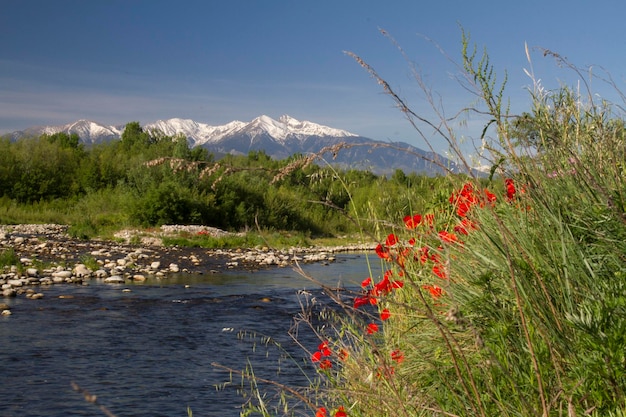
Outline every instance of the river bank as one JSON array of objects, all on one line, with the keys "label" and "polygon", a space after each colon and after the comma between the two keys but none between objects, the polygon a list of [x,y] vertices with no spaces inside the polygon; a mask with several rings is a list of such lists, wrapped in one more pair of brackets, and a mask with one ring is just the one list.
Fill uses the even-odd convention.
[{"label": "river bank", "polygon": [[[13,297],[21,295],[34,299],[43,297],[43,293],[37,291],[36,287],[63,283],[87,285],[92,278],[111,284],[120,284],[145,281],[149,278],[166,279],[168,275],[181,273],[198,274],[216,273],[235,269],[253,271],[261,268],[284,267],[299,263],[334,263],[336,253],[370,251],[373,245],[351,245],[327,247],[296,247],[280,250],[265,247],[230,249],[214,249],[162,246],[162,237],[184,233],[202,233],[217,236],[228,233],[219,229],[201,226],[178,226],[166,225],[150,233],[127,230],[116,233],[116,240],[84,240],[72,239],[67,233],[68,226],[53,224],[26,224],[22,225],[0,225],[0,254],[12,253],[13,261],[0,272],[0,282],[3,297]],[[4,305],[0,305],[0,311],[10,315],[10,310]]]}]

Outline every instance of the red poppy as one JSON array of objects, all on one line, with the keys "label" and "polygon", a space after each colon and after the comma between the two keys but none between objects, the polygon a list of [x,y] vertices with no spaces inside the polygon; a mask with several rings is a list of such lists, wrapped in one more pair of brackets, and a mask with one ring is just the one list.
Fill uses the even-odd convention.
[{"label": "red poppy", "polygon": [[389,310],[387,309],[383,309],[380,314],[380,317],[382,321],[384,321],[388,320],[391,316],[391,314]]},{"label": "red poppy", "polygon": [[332,363],[330,360],[326,359],[325,359],[320,362],[320,369],[326,370],[332,368]]},{"label": "red poppy", "polygon": [[322,357],[322,353],[320,351],[316,351],[311,357],[312,362],[318,362],[320,361]]},{"label": "red poppy", "polygon": [[386,246],[390,247],[393,246],[398,243],[398,240],[396,235],[394,234],[389,234],[386,239]]},{"label": "red poppy", "polygon": [[374,323],[370,323],[367,327],[367,333],[369,334],[373,334],[378,332],[379,331],[379,327],[378,325]]},{"label": "red poppy", "polygon": [[369,294],[365,296],[363,296],[355,297],[353,307],[356,308],[362,307],[362,306],[370,304],[375,305],[376,303],[376,299],[369,296]]},{"label": "red poppy", "polygon": [[349,357],[349,352],[345,349],[341,349],[338,354],[338,356],[339,360],[344,361]]},{"label": "red poppy", "polygon": [[439,287],[436,285],[423,285],[422,288],[428,290],[433,298],[438,298],[442,296],[443,294],[443,289]]},{"label": "red poppy", "polygon": [[339,406],[338,410],[337,411],[334,415],[334,417],[347,417],[347,414],[343,406]]},{"label": "red poppy", "polygon": [[492,193],[487,189],[484,189],[484,192],[486,196],[488,202],[491,203],[495,202],[497,199],[496,195]]},{"label": "red poppy", "polygon": [[442,279],[447,279],[447,274],[444,267],[440,264],[437,264],[433,266],[432,271],[435,275]]},{"label": "red poppy", "polygon": [[362,281],[361,286],[364,288],[370,285],[372,281],[371,277],[369,277]]},{"label": "red poppy", "polygon": [[401,363],[403,362],[405,358],[403,353],[399,350],[393,350],[395,351],[391,352],[391,359],[397,362],[397,363]]},{"label": "red poppy", "polygon": [[415,228],[421,224],[422,220],[422,216],[420,214],[416,214],[412,216],[408,215],[403,218],[405,225],[410,230]]},{"label": "red poppy", "polygon": [[509,178],[507,178],[506,180],[505,178],[505,182],[507,193],[507,198],[510,202],[513,199],[516,193],[516,190],[513,179]]},{"label": "red poppy", "polygon": [[391,255],[390,254],[389,249],[381,244],[378,244],[375,250],[378,256],[383,259],[389,259]]},{"label": "red poppy", "polygon": [[326,408],[322,407],[319,407],[316,412],[315,417],[328,417],[328,416]]},{"label": "red poppy", "polygon": [[450,233],[446,231],[440,231],[438,234],[440,239],[444,242],[447,243],[457,242],[458,240],[457,236],[454,233]]}]

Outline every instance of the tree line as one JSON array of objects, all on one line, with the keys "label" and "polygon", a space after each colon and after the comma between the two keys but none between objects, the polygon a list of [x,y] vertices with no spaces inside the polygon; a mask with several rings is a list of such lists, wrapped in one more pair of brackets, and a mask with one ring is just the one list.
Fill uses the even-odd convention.
[{"label": "tree line", "polygon": [[[190,148],[184,135],[169,136],[157,131],[146,131],[136,122],[129,122],[119,140],[85,146],[76,134],[56,133],[12,141],[7,137],[0,139],[0,206],[27,207],[47,207],[73,214],[76,221],[90,221],[95,228],[108,225],[149,227],[164,224],[203,224],[230,230],[244,230],[256,227],[278,230],[295,230],[317,235],[332,235],[359,230],[357,224],[360,218],[390,219],[417,209],[421,201],[429,201],[437,193],[443,199],[446,193],[440,189],[445,180],[397,171],[389,178],[375,175],[368,171],[342,170],[331,166],[314,164],[311,158],[299,154],[283,160],[275,160],[262,151],[252,151],[247,155],[225,155],[219,158],[202,147]],[[0,215],[0,222],[12,221]]]}]

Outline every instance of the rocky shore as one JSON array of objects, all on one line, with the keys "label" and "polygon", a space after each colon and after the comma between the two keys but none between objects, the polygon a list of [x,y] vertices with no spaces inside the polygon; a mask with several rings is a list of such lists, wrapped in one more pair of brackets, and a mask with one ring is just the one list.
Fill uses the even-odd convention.
[{"label": "rocky shore", "polygon": [[[123,231],[116,234],[116,241],[95,240],[83,241],[70,238],[67,233],[68,226],[52,224],[42,225],[0,225],[0,256],[12,255],[12,262],[0,271],[0,282],[3,297],[12,297],[23,295],[33,300],[45,296],[36,289],[41,286],[67,283],[87,286],[91,279],[101,280],[106,283],[117,284],[145,281],[150,278],[166,279],[168,275],[184,273],[195,274],[215,273],[230,269],[253,270],[270,267],[284,267],[296,263],[322,262],[329,263],[335,261],[335,254],[340,252],[372,250],[371,245],[354,245],[335,247],[292,248],[288,250],[275,250],[265,247],[231,250],[170,247],[162,246],[160,238],[181,233],[200,233],[218,236],[228,233],[219,229],[201,226],[164,226],[152,233],[138,235],[136,231]],[[4,315],[10,314],[9,305],[0,302],[0,312]],[[0,259],[4,265],[8,259]]]}]

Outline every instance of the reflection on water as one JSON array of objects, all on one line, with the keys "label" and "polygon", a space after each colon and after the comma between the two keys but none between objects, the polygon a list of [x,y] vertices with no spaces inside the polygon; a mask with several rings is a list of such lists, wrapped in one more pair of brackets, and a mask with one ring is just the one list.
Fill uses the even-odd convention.
[{"label": "reflection on water", "polygon": [[[276,374],[281,351],[263,348],[260,334],[269,336],[306,369],[310,365],[301,350],[288,334],[294,315],[301,311],[298,290],[306,289],[319,299],[324,298],[316,286],[289,268],[246,273],[184,275],[127,286],[107,285],[96,282],[84,287],[59,285],[40,290],[46,294],[42,300],[29,300],[22,297],[8,300],[14,315],[0,318],[0,357],[4,382],[0,395],[0,416],[99,416],[97,407],[86,403],[70,386],[71,380],[97,396],[99,401],[118,416],[184,416],[188,405],[197,416],[238,416],[242,399],[234,384],[217,391],[215,385],[227,381],[228,375],[210,366],[213,361],[235,369],[243,369],[249,359],[257,375],[273,378],[292,385],[306,384],[306,380],[293,361],[281,361],[280,376]],[[343,255],[332,265],[308,265],[304,267],[309,274],[327,285],[355,287],[369,274],[365,256]]]}]

